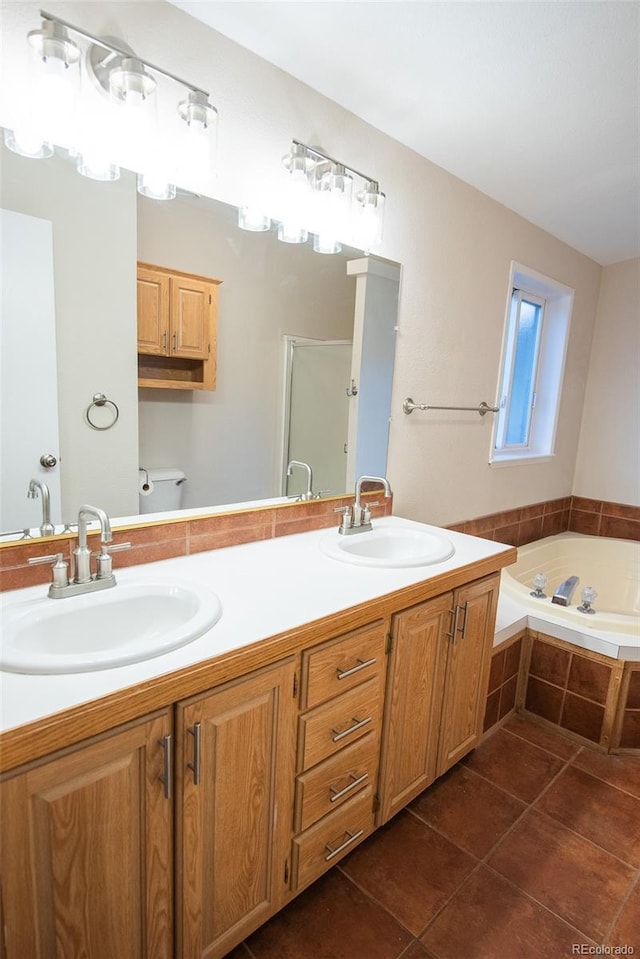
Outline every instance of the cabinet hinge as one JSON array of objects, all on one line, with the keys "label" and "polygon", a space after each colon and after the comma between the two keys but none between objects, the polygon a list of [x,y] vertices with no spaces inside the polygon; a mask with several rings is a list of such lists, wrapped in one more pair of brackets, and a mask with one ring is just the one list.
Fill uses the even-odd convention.
[{"label": "cabinet hinge", "polygon": [[208,352],[210,355],[211,351],[211,345],[209,342],[208,347]]},{"label": "cabinet hinge", "polygon": [[373,797],[372,808],[372,812],[375,813],[379,811],[381,803],[380,802],[380,797],[376,792]]},{"label": "cabinet hinge", "polygon": [[385,655],[390,654],[393,648],[393,635],[390,631],[386,636],[385,645]]},{"label": "cabinet hinge", "polygon": [[298,672],[294,673],[293,682],[292,695],[295,699],[296,698],[298,693],[298,680],[297,673]]},{"label": "cabinet hinge", "polygon": [[285,860],[284,871],[284,880],[285,884],[288,884],[289,880],[289,865],[288,860]]}]

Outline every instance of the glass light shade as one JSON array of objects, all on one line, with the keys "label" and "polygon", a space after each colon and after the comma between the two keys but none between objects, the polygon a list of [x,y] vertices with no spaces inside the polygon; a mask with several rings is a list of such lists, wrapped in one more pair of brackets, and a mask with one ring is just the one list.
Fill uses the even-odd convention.
[{"label": "glass light shade", "polygon": [[187,99],[179,103],[177,109],[179,115],[186,125],[186,135],[181,150],[181,180],[190,185],[205,187],[214,172],[217,135],[217,122],[218,114],[216,108],[212,106],[204,92],[191,89]]},{"label": "glass light shade", "polygon": [[168,182],[167,178],[163,175],[160,170],[137,174],[137,192],[142,195],[154,200],[170,200],[175,198],[176,194],[176,186]]},{"label": "glass light shade", "polygon": [[295,176],[300,176],[305,177],[313,171],[316,165],[315,160],[312,158],[303,145],[292,142],[291,151],[282,158],[283,164],[289,173]]},{"label": "glass light shade", "polygon": [[271,226],[271,220],[254,207],[246,205],[239,208],[238,213],[238,226],[243,230],[255,232],[263,232],[269,230]]},{"label": "glass light shade", "polygon": [[80,86],[80,49],[69,37],[66,28],[58,22],[45,20],[41,30],[31,31],[27,38],[35,56],[32,68],[32,82],[30,115],[45,139],[69,149],[73,148],[76,131],[76,116]]},{"label": "glass light shade", "polygon": [[8,149],[21,156],[29,158],[47,158],[53,155],[53,146],[50,142],[46,141],[33,129],[29,122],[13,130],[4,128],[4,142]]},{"label": "glass light shade", "polygon": [[316,234],[313,240],[313,251],[324,254],[336,254],[342,251],[342,245],[332,237]]},{"label": "glass light shade", "polygon": [[120,168],[99,151],[86,150],[79,153],[76,163],[78,172],[82,175],[93,180],[104,181],[114,181],[120,178]]},{"label": "glass light shade", "polygon": [[123,57],[120,61],[109,73],[109,90],[112,96],[128,105],[136,106],[143,102],[154,93],[156,86],[156,81],[145,69],[143,62],[133,57]]},{"label": "glass light shade", "polygon": [[279,241],[290,243],[305,243],[308,238],[308,231],[296,223],[282,222],[278,224],[277,234]]},{"label": "glass light shade", "polygon": [[358,245],[366,251],[380,244],[382,240],[385,200],[385,194],[380,191],[377,183],[369,181],[362,192],[358,194],[357,198],[359,205],[356,227]]}]

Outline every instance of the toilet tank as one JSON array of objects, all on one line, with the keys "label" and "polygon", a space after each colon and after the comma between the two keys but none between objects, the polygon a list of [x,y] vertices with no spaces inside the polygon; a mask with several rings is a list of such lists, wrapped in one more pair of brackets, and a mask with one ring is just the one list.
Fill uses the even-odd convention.
[{"label": "toilet tank", "polygon": [[141,514],[160,512],[180,509],[182,505],[184,485],[187,476],[182,471],[176,468],[161,468],[163,469],[139,470],[139,506]]}]

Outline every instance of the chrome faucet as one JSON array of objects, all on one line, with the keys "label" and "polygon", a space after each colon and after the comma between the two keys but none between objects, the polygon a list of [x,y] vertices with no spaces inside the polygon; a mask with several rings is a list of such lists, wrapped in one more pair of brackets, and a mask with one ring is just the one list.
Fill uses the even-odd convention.
[{"label": "chrome faucet", "polygon": [[[90,591],[106,589],[116,585],[116,580],[112,570],[111,552],[130,548],[131,543],[123,543],[108,547],[112,539],[111,525],[109,518],[104,510],[90,505],[85,505],[80,508],[78,515],[78,545],[74,550],[74,576],[70,582],[68,575],[68,565],[61,552],[51,556],[35,557],[28,559],[29,564],[53,563],[53,580],[50,586],[48,595],[52,598],[62,598],[85,593]],[[97,566],[95,574],[91,574],[91,557],[92,553],[87,544],[87,525],[91,517],[98,519],[100,526],[101,550],[97,557]]]},{"label": "chrome faucet", "polygon": [[104,510],[89,505],[85,505],[80,508],[78,515],[78,547],[73,551],[75,559],[75,570],[73,582],[77,584],[85,584],[91,582],[92,577],[90,567],[91,551],[87,545],[87,518],[93,516],[99,520],[101,529],[100,540],[103,545],[112,541],[112,532],[109,518]]},{"label": "chrome faucet", "polygon": [[392,491],[389,482],[385,477],[361,475],[356,482],[354,503],[351,508],[346,507],[336,510],[342,513],[343,518],[338,531],[344,535],[351,535],[357,533],[372,530],[370,507],[379,504],[375,502],[368,503],[363,506],[361,502],[362,487],[365,482],[379,483],[383,486],[385,498],[392,497]]},{"label": "chrome faucet", "polygon": [[55,532],[55,528],[50,519],[50,495],[48,486],[43,482],[36,479],[31,479],[29,485],[27,494],[28,498],[35,499],[39,491],[42,503],[42,524],[40,527],[40,532],[42,536],[53,535]]},{"label": "chrome faucet", "polygon": [[312,491],[312,470],[310,465],[305,462],[292,460],[288,463],[286,476],[292,476],[293,472],[293,467],[297,467],[306,471],[307,475],[307,488],[305,492],[299,495],[298,500],[301,501],[308,501],[314,499],[314,495]]},{"label": "chrome faucet", "polygon": [[578,576],[573,575],[568,578],[557,587],[552,598],[552,603],[566,607],[570,605],[573,594],[580,581]]}]

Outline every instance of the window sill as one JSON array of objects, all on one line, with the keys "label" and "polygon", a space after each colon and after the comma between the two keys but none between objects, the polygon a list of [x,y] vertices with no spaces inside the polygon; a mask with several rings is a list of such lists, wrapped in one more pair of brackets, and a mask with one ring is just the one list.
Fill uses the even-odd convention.
[{"label": "window sill", "polygon": [[493,468],[498,468],[518,466],[537,465],[552,462],[554,458],[554,454],[539,454],[533,453],[531,454],[516,454],[497,457],[490,459],[488,465]]}]

